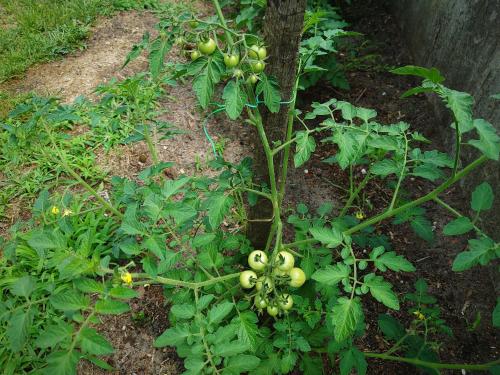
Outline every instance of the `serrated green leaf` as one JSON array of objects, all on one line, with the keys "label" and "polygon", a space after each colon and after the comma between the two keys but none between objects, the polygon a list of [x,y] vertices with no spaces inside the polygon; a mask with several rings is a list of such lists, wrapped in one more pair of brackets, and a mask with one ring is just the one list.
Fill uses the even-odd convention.
[{"label": "serrated green leaf", "polygon": [[129,311],[131,309],[127,303],[120,301],[107,299],[105,300],[100,300],[96,302],[95,307],[96,312],[100,314],[113,314],[111,315],[121,314]]},{"label": "serrated green leaf", "polygon": [[458,272],[466,270],[478,264],[486,265],[491,260],[497,257],[496,252],[499,246],[494,241],[487,237],[482,237],[479,239],[472,239],[468,241],[470,250],[459,253],[455,259],[452,266],[452,271]]},{"label": "serrated green leaf", "polygon": [[131,205],[127,209],[124,215],[120,228],[125,234],[132,235],[143,235],[145,230],[144,225],[136,219],[136,207]]},{"label": "serrated green leaf", "polygon": [[119,285],[114,287],[109,291],[109,295],[114,298],[122,299],[126,299],[137,298],[139,295],[139,293],[133,289],[123,286]]},{"label": "serrated green leaf", "polygon": [[104,293],[105,288],[103,284],[92,279],[86,278],[81,278],[73,281],[74,284],[76,288],[82,292],[87,293]]},{"label": "serrated green leaf", "polygon": [[479,141],[474,139],[468,141],[468,145],[469,144],[478,149],[486,156],[491,159],[495,160],[499,160],[500,148],[500,138],[497,133],[493,125],[486,121],[481,119],[476,119],[478,120],[474,120],[473,125],[477,131],[480,137]]},{"label": "serrated green leaf", "polygon": [[172,306],[170,312],[176,317],[180,319],[189,319],[193,317],[196,311],[195,306],[194,306],[190,304],[177,304]]},{"label": "serrated green leaf", "polygon": [[447,224],[446,225],[443,229],[443,233],[448,236],[456,235],[460,235],[468,232],[474,228],[473,224],[469,218],[467,217],[460,217],[456,219],[455,219]]},{"label": "serrated green leaf", "polygon": [[312,279],[318,282],[329,286],[333,286],[337,284],[341,281],[349,276],[351,272],[351,267],[342,263],[338,263],[333,266],[329,265],[322,269],[318,270],[312,275]]},{"label": "serrated green leaf", "polygon": [[348,350],[344,351],[340,355],[340,375],[347,375],[351,374],[352,369],[356,369],[358,375],[365,375],[367,370],[367,363],[364,354],[355,347],[351,346]]},{"label": "serrated green leaf", "polygon": [[398,320],[387,314],[380,314],[378,317],[378,324],[380,329],[383,333],[388,339],[396,341],[405,335],[405,330],[402,324]]},{"label": "serrated green leaf", "polygon": [[165,331],[155,340],[154,345],[155,347],[176,346],[182,344],[191,335],[189,331],[189,327],[184,324],[178,324],[174,327],[170,328]]},{"label": "serrated green leaf", "polygon": [[46,360],[48,366],[43,369],[43,374],[48,375],[75,375],[78,362],[80,358],[80,354],[75,349],[69,352],[65,351],[59,351],[50,353]]},{"label": "serrated green leaf", "polygon": [[270,77],[263,73],[261,73],[259,77],[260,79],[256,87],[256,94],[259,95],[263,93],[264,98],[264,102],[270,112],[275,113],[279,112],[280,108],[280,104],[281,98],[278,84],[274,78]]},{"label": "serrated green leaf", "polygon": [[454,90],[441,86],[437,93],[442,97],[445,102],[447,107],[453,112],[455,118],[459,125],[460,132],[463,133],[468,131],[472,128],[473,124],[472,113],[472,108],[474,103],[474,99],[470,94]]},{"label": "serrated green leaf", "polygon": [[29,307],[26,311],[20,310],[15,311],[10,317],[8,321],[8,325],[5,332],[8,338],[11,350],[15,353],[20,352],[23,348],[28,338],[29,332],[31,328],[33,321],[33,312]]},{"label": "serrated green leaf", "polygon": [[238,375],[252,370],[259,366],[260,360],[258,357],[252,355],[240,354],[230,358],[225,365],[222,371],[222,375]]},{"label": "serrated green leaf", "polygon": [[439,83],[444,81],[444,77],[440,73],[438,69],[434,68],[429,69],[417,66],[408,65],[401,67],[397,68],[390,71],[392,73],[400,75],[411,75],[421,77],[429,80],[434,83]]},{"label": "serrated green leaf", "polygon": [[430,242],[434,239],[434,235],[432,225],[429,220],[422,216],[419,215],[412,218],[410,222],[411,227],[418,236],[425,240]]},{"label": "serrated green leaf", "polygon": [[238,340],[234,340],[229,342],[222,342],[217,345],[214,350],[214,354],[223,357],[229,357],[237,355],[243,353],[249,349],[248,343],[242,342]]},{"label": "serrated green leaf", "polygon": [[309,231],[315,239],[324,244],[328,246],[326,247],[332,248],[336,247],[342,243],[343,237],[342,232],[341,232],[335,228],[319,227],[314,227],[309,229]]},{"label": "serrated green leaf", "polygon": [[221,192],[217,192],[210,195],[205,203],[208,214],[209,223],[212,228],[218,228],[221,223],[231,207],[235,203],[232,197]]},{"label": "serrated green leaf", "polygon": [[316,150],[316,145],[315,141],[313,137],[308,135],[307,131],[300,131],[296,133],[296,148],[294,158],[294,164],[296,169],[301,166],[307,161],[308,161],[312,153]]},{"label": "serrated green leaf", "polygon": [[334,307],[331,315],[334,328],[334,334],[336,342],[341,342],[349,338],[353,335],[357,325],[363,318],[363,313],[360,299],[357,296],[353,299],[349,299],[345,297],[340,297]]},{"label": "serrated green leaf", "polygon": [[240,81],[230,80],[225,87],[223,93],[222,97],[224,100],[226,113],[228,114],[229,118],[233,120],[237,119],[240,115],[243,109],[245,104],[248,100],[245,90],[241,86]]},{"label": "serrated green leaf", "polygon": [[40,348],[46,348],[50,347],[54,348],[57,344],[65,340],[71,340],[74,329],[72,325],[63,321],[56,323],[49,326],[42,331],[35,341],[35,345]]},{"label": "serrated green leaf", "polygon": [[382,303],[388,307],[395,310],[399,310],[399,303],[398,299],[396,295],[392,290],[392,286],[389,282],[385,281],[382,276],[378,276],[374,274],[369,274],[364,277],[364,283],[369,289],[372,296],[378,301]]},{"label": "serrated green leaf", "polygon": [[471,208],[477,212],[491,209],[493,203],[494,197],[493,190],[491,186],[486,182],[481,183],[483,184],[478,185],[472,193]]},{"label": "serrated green leaf", "polygon": [[164,58],[166,54],[171,50],[172,44],[170,38],[164,35],[160,35],[151,45],[149,56],[149,69],[151,73],[153,79],[156,79],[159,75],[164,65]]},{"label": "serrated green leaf", "polygon": [[427,179],[434,182],[438,179],[443,177],[443,174],[439,168],[432,164],[429,164],[425,163],[427,164],[422,164],[415,167],[412,172],[411,174],[415,176]]},{"label": "serrated green leaf", "polygon": [[80,332],[79,335],[80,344],[82,351],[95,355],[106,355],[115,352],[112,346],[103,336],[99,335],[95,329],[86,327],[83,327]]},{"label": "serrated green leaf", "polygon": [[385,159],[375,163],[371,166],[370,171],[372,174],[380,176],[385,177],[391,174],[395,174],[397,175],[401,172],[401,167],[394,160],[390,159]]},{"label": "serrated green leaf", "polygon": [[212,97],[214,89],[214,83],[210,72],[210,68],[207,66],[206,70],[198,75],[196,77],[193,81],[193,89],[197,97],[201,107],[204,109],[209,105],[211,97]]},{"label": "serrated green leaf", "polygon": [[388,268],[394,271],[412,272],[415,271],[415,267],[402,255],[398,255],[393,251],[387,252],[383,254],[374,261],[374,265],[380,270],[384,272]]},{"label": "serrated green leaf", "polygon": [[191,181],[191,177],[183,177],[176,180],[166,180],[161,190],[162,195],[165,200],[169,199],[172,195],[176,194],[181,188],[189,182]]},{"label": "serrated green leaf", "polygon": [[222,302],[211,308],[209,312],[208,313],[208,319],[210,324],[216,324],[221,322],[232,310],[234,306],[235,305],[231,302]]},{"label": "serrated green leaf", "polygon": [[17,296],[21,296],[27,298],[29,297],[34,290],[36,286],[36,284],[35,280],[32,276],[26,275],[15,280],[10,288],[10,292],[15,295]]},{"label": "serrated green leaf", "polygon": [[89,306],[90,302],[89,298],[78,293],[72,290],[69,290],[53,296],[49,299],[54,308],[65,311],[71,311],[83,309],[87,308]]},{"label": "serrated green leaf", "polygon": [[244,311],[239,314],[233,319],[233,323],[237,324],[238,334],[238,339],[243,342],[248,344],[251,350],[256,350],[257,346],[258,326],[257,327],[258,319],[256,315],[253,311]]}]

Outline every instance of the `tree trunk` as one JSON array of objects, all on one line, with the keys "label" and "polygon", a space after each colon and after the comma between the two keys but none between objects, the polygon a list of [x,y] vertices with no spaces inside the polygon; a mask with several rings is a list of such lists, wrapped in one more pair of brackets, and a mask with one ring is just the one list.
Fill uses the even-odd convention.
[{"label": "tree trunk", "polygon": [[[266,63],[266,74],[275,77],[279,83],[282,101],[286,102],[290,100],[295,82],[298,57],[298,51],[304,19],[306,0],[268,0],[264,21],[264,37],[269,57]],[[273,141],[284,140],[288,119],[289,105],[281,105],[279,113],[272,113],[261,108],[264,125],[271,145]],[[247,234],[254,247],[262,249],[266,244],[272,221],[250,221]],[[256,148],[255,153],[255,181],[259,183],[269,180],[265,154],[261,148]],[[250,209],[249,216],[250,220],[260,220],[271,219],[272,213],[272,205],[268,200],[259,199],[258,204]],[[280,170],[281,160],[278,155],[275,159],[277,175]]]}]

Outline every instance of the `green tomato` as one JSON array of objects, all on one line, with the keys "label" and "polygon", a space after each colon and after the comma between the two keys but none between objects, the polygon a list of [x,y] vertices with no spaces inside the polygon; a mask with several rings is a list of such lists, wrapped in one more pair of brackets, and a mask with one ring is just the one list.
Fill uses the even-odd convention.
[{"label": "green tomato", "polygon": [[239,62],[239,57],[238,55],[230,54],[226,54],[224,57],[224,62],[227,68],[233,68],[237,66]]},{"label": "green tomato", "polygon": [[260,47],[256,45],[252,45],[248,51],[248,54],[250,58],[263,60],[265,59],[267,55],[267,51],[265,47],[264,46]]},{"label": "green tomato", "polygon": [[247,82],[247,83],[252,84],[252,85],[256,83],[259,79],[258,75],[254,74],[252,74],[248,77]]},{"label": "green tomato", "polygon": [[256,271],[262,271],[266,266],[268,262],[268,259],[267,254],[260,250],[254,250],[256,251],[252,251],[248,257],[248,263],[251,268]]},{"label": "green tomato", "polygon": [[273,305],[268,305],[267,308],[267,312],[270,316],[274,317],[278,315],[279,311],[278,307]]},{"label": "green tomato", "polygon": [[280,308],[286,311],[291,309],[293,305],[293,297],[288,294],[284,294],[280,295],[278,300],[278,304]]},{"label": "green tomato", "polygon": [[193,29],[195,29],[198,25],[199,24],[198,21],[194,20],[190,20],[189,22],[189,26]]},{"label": "green tomato", "polygon": [[292,254],[286,251],[282,251],[278,253],[278,268],[281,270],[286,272],[290,270],[294,267],[294,258]]},{"label": "green tomato", "polygon": [[259,292],[260,291],[263,289],[265,293],[269,293],[273,291],[274,286],[273,282],[271,278],[262,276],[262,277],[259,278],[256,283],[256,288]]},{"label": "green tomato", "polygon": [[240,69],[235,69],[233,73],[233,77],[240,79],[238,78],[243,78],[244,74],[244,72]]},{"label": "green tomato", "polygon": [[263,309],[266,308],[267,304],[267,300],[259,295],[257,295],[254,300],[254,302],[255,306],[259,309]]},{"label": "green tomato", "polygon": [[256,74],[263,72],[265,68],[265,66],[264,62],[260,61],[252,61],[250,65],[253,73],[258,73]]},{"label": "green tomato", "polygon": [[210,55],[215,51],[217,46],[216,45],[215,41],[211,38],[207,39],[209,40],[199,42],[198,44],[198,48],[200,52],[206,55]]},{"label": "green tomato", "polygon": [[257,280],[257,276],[255,272],[250,270],[247,270],[240,273],[240,283],[243,288],[248,289],[252,288],[255,284]]},{"label": "green tomato", "polygon": [[304,272],[301,268],[300,268],[295,267],[290,270],[289,274],[290,278],[289,285],[296,288],[300,287],[304,284],[306,280],[306,276]]},{"label": "green tomato", "polygon": [[190,56],[192,61],[194,61],[198,59],[198,58],[202,56],[201,55],[199,51],[197,50],[195,50],[191,52]]}]

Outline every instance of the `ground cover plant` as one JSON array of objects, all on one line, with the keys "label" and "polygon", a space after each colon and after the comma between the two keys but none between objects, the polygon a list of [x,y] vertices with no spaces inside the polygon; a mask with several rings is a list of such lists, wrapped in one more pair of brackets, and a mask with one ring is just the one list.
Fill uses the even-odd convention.
[{"label": "ground cover plant", "polygon": [[[432,202],[441,205],[458,217],[443,228],[445,236],[472,234],[468,249],[458,255],[451,266],[456,273],[493,262],[499,255],[499,246],[480,227],[480,216],[491,209],[494,193],[489,183],[479,184],[470,197],[474,218],[466,217],[438,196],[485,163],[499,160],[500,139],[487,120],[473,118],[471,95],[447,88],[439,71],[406,65],[393,73],[421,77],[421,85],[407,92],[408,96],[422,91],[438,95],[453,115],[457,145],[453,156],[429,148],[428,140],[404,122],[385,124],[378,121],[376,111],[333,98],[313,105],[308,112],[294,108],[300,81],[317,70],[309,64],[329,42],[327,33],[302,48],[293,98],[285,101],[275,80],[266,74],[267,50],[259,36],[229,26],[215,1],[218,18],[200,19],[188,12],[160,20],[158,37],[145,36],[132,50],[127,62],[146,50],[149,57],[149,72],[100,88],[104,98],[96,105],[80,102],[68,108],[53,100],[35,97],[15,108],[7,121],[8,141],[24,142],[25,127],[36,127],[43,134],[41,148],[52,147],[51,173],[69,175],[85,192],[43,190],[33,205],[31,221],[13,229],[11,239],[4,244],[0,270],[3,293],[0,300],[0,363],[6,374],[30,373],[73,374],[82,358],[112,371],[105,358],[114,349],[99,332],[100,316],[128,312],[127,300],[137,296],[136,286],[161,284],[170,306],[170,327],[155,340],[155,347],[174,346],[188,374],[217,373],[286,374],[296,369],[314,375],[333,368],[342,374],[367,373],[370,359],[407,362],[430,374],[444,369],[498,372],[500,361],[494,358],[488,363],[440,363],[439,350],[443,336],[453,334],[440,315],[439,301],[429,294],[426,282],[419,278],[411,292],[403,295],[410,319],[401,322],[391,313],[402,308],[395,286],[388,281],[388,273],[417,272],[417,267],[391,248],[390,240],[376,231],[376,225],[388,219],[395,225],[409,224],[418,235],[429,240],[434,234],[422,204]],[[252,162],[248,157],[235,164],[217,155],[210,163],[213,175],[184,175],[168,180],[162,172],[172,164],[159,159],[155,143],[157,133],[169,128],[155,122],[156,101],[168,83],[182,84],[191,79],[200,106],[209,114],[224,113],[238,125],[255,128],[267,157],[269,184],[263,187],[252,181]],[[317,145],[315,135],[336,147],[328,162],[336,164],[349,175],[347,194],[339,208],[325,202],[315,213],[302,204],[290,213],[283,208],[288,163],[276,163],[278,155],[300,167],[310,158]],[[107,197],[95,183],[95,170],[86,175],[69,152],[77,141],[62,131],[75,123],[91,124],[95,131],[83,143],[88,146],[145,140],[154,163],[139,174],[139,181],[114,177]],[[245,235],[246,207],[270,199],[273,209],[271,233],[264,249],[253,249]],[[380,331],[393,346],[385,352],[366,352],[356,345],[365,330],[366,306],[374,301],[387,307],[388,312],[377,317]],[[362,211],[364,189],[374,180],[391,187],[393,195],[385,210],[371,218]],[[289,106],[288,136],[280,142],[270,144],[260,111],[276,112],[283,106]],[[429,191],[415,197],[402,193],[404,182],[409,178],[429,180]],[[164,60],[164,55],[176,44],[191,62],[172,63]],[[474,147],[479,155],[472,163],[461,165],[463,147]],[[286,243],[283,230],[287,225],[293,229],[293,239]],[[499,326],[500,307],[492,313],[493,325]],[[32,157],[13,151],[17,159]],[[355,171],[364,171],[360,180]]]}]

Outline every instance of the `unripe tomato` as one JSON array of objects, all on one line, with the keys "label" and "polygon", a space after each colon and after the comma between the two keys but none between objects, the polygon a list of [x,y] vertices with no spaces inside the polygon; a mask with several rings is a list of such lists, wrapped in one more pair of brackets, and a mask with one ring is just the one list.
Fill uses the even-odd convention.
[{"label": "unripe tomato", "polygon": [[233,77],[238,78],[243,78],[244,74],[242,70],[240,69],[235,69],[233,73]]},{"label": "unripe tomato", "polygon": [[248,51],[248,54],[250,58],[263,60],[265,59],[267,55],[267,51],[265,47],[260,47],[256,45],[252,45]]},{"label": "unripe tomato", "polygon": [[198,21],[194,20],[190,20],[189,23],[188,23],[191,28],[194,29],[198,26]]},{"label": "unripe tomato", "polygon": [[258,309],[262,309],[266,308],[267,304],[267,303],[266,299],[262,298],[261,296],[257,295],[254,300],[255,305]]},{"label": "unripe tomato", "polygon": [[275,267],[272,272],[273,275],[275,276],[284,277],[288,275],[289,274],[285,271],[280,270],[278,267]]},{"label": "unripe tomato", "polygon": [[224,57],[224,62],[226,66],[226,67],[231,68],[235,67],[238,65],[239,61],[239,57],[238,55],[230,54],[226,54]]},{"label": "unripe tomato", "polygon": [[252,72],[257,73],[257,74],[262,72],[263,71],[264,71],[265,66],[264,62],[260,61],[255,61],[250,63]]},{"label": "unripe tomato", "polygon": [[198,44],[198,48],[200,52],[206,55],[210,55],[215,51],[217,46],[216,45],[215,41],[211,38],[207,39],[209,40],[204,41],[200,41]]},{"label": "unripe tomato", "polygon": [[291,281],[290,279],[289,285],[296,288],[300,287],[304,284],[306,280],[306,276],[304,272],[301,268],[300,268],[295,267],[290,270],[289,274]]},{"label": "unripe tomato", "polygon": [[247,270],[240,273],[240,283],[243,288],[248,289],[252,288],[256,283],[257,279],[257,276],[255,272],[250,270]]},{"label": "unripe tomato", "polygon": [[180,46],[182,47],[185,43],[185,39],[181,36],[180,36],[175,39],[175,44]]},{"label": "unripe tomato", "polygon": [[248,263],[251,268],[256,271],[262,271],[266,266],[268,262],[268,259],[267,254],[260,250],[254,250],[256,251],[252,251],[248,257]]},{"label": "unripe tomato", "polygon": [[280,251],[278,255],[278,268],[283,271],[287,271],[291,270],[294,266],[294,258],[292,254],[286,251]]},{"label": "unripe tomato", "polygon": [[199,51],[195,50],[191,52],[190,56],[192,61],[194,61],[198,59],[201,55]]},{"label": "unripe tomato", "polygon": [[258,79],[259,81],[258,75],[254,74],[252,74],[248,77],[247,82],[248,83],[253,84],[257,83]]},{"label": "unripe tomato", "polygon": [[267,312],[270,316],[274,317],[278,315],[279,311],[278,307],[274,305],[268,305],[267,308]]},{"label": "unripe tomato", "polygon": [[268,293],[272,292],[274,285],[273,286],[273,282],[269,277],[265,277],[263,276],[259,278],[256,283],[256,288],[259,292],[260,291],[264,288],[264,292]]},{"label": "unripe tomato", "polygon": [[282,309],[286,311],[291,309],[293,305],[293,297],[287,294],[281,294],[283,295],[279,296],[278,303],[279,307]]}]

